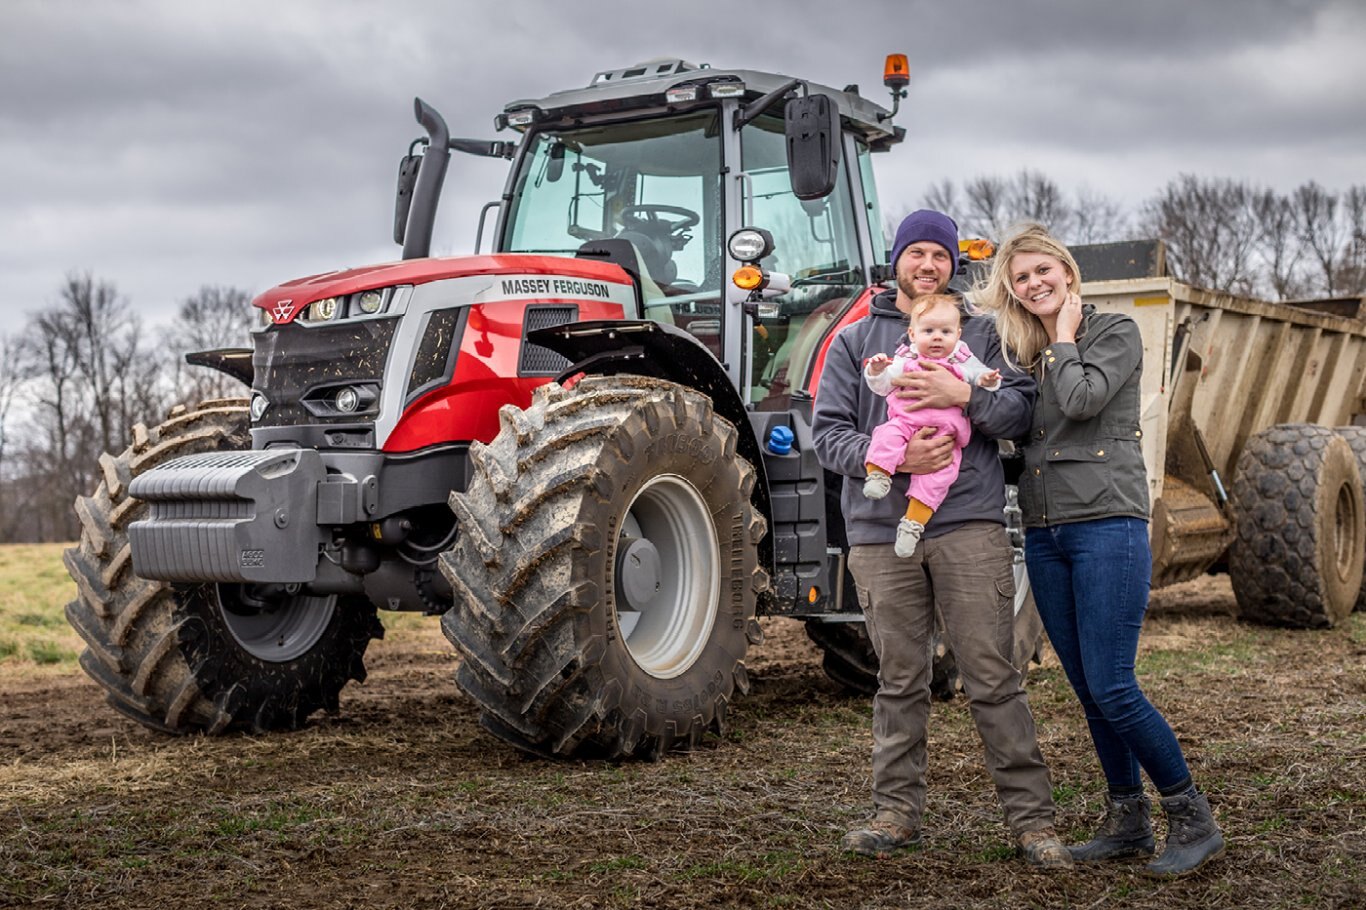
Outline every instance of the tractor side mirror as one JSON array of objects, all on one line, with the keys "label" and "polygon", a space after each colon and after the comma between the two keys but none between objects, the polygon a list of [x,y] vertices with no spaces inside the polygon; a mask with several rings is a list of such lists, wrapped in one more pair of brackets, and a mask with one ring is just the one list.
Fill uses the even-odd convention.
[{"label": "tractor side mirror", "polygon": [[565,161],[565,145],[560,142],[554,142],[550,147],[545,176],[546,180],[552,183],[557,182],[563,174]]},{"label": "tractor side mirror", "polygon": [[785,110],[785,133],[789,174],[793,193],[799,200],[814,200],[828,195],[835,187],[840,159],[841,137],[838,109],[830,97],[818,94],[788,100]]},{"label": "tractor side mirror", "polygon": [[393,233],[394,242],[401,245],[404,241],[408,217],[422,157],[423,156],[410,154],[401,159],[398,175]]}]

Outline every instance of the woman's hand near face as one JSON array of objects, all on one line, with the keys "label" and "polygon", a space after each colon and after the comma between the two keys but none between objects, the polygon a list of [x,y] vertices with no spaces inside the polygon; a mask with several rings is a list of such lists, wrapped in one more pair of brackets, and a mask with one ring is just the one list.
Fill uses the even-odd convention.
[{"label": "woman's hand near face", "polygon": [[1082,321],[1082,311],[1081,298],[1074,292],[1069,292],[1065,301],[1058,312],[1051,341],[1055,343],[1075,343],[1077,333]]}]

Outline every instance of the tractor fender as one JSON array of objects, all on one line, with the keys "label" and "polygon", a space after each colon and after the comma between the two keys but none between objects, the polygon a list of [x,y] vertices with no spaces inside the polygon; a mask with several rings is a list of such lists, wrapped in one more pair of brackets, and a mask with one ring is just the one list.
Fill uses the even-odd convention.
[{"label": "tractor fender", "polygon": [[[757,476],[755,503],[771,526],[772,513],[767,472],[759,440],[741,397],[713,352],[691,334],[675,326],[646,320],[594,320],[561,324],[527,333],[527,340],[563,355],[574,364],[555,378],[561,383],[581,374],[594,375],[636,374],[664,379],[696,390],[710,397],[715,411],[734,425],[738,433],[737,452],[754,466]],[[772,572],[774,561],[771,533],[759,542],[759,554],[765,568]]]},{"label": "tractor fender", "polygon": [[239,380],[249,387],[254,383],[254,367],[252,361],[253,351],[249,348],[226,348],[213,350],[189,353],[185,355],[185,361],[191,365],[207,367]]}]

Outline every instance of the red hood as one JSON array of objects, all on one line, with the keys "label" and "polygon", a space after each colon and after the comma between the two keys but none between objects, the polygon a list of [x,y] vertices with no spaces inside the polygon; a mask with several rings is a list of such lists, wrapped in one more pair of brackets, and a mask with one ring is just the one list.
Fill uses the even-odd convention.
[{"label": "red hood", "polygon": [[366,290],[401,285],[416,285],[449,278],[479,275],[517,274],[548,274],[626,284],[631,284],[627,273],[616,265],[597,261],[539,254],[498,254],[456,257],[414,259],[319,274],[290,281],[262,293],[253,300],[252,306],[274,312],[276,323],[287,323],[313,302],[331,297],[340,297]]}]

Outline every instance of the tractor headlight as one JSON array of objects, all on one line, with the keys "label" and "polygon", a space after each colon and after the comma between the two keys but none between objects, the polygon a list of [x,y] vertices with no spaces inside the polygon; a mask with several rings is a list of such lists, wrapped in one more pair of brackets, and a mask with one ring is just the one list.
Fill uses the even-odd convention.
[{"label": "tractor headlight", "polygon": [[266,411],[269,406],[269,402],[263,394],[259,393],[255,393],[250,400],[249,411],[250,417],[253,422],[259,421]]},{"label": "tractor headlight", "polygon": [[372,315],[380,311],[384,307],[385,293],[379,290],[367,290],[359,294],[355,299],[357,308],[360,313],[367,315]]},{"label": "tractor headlight", "polygon": [[748,263],[758,262],[773,251],[773,237],[768,231],[757,228],[741,228],[733,233],[727,243],[729,254],[737,261]]},{"label": "tractor headlight", "polygon": [[306,321],[316,322],[330,321],[336,317],[340,310],[339,300],[335,297],[328,297],[310,304],[305,315]]},{"label": "tractor headlight", "polygon": [[353,413],[359,409],[360,405],[360,395],[356,389],[350,386],[341,388],[337,392],[334,401],[336,409],[343,413]]}]

